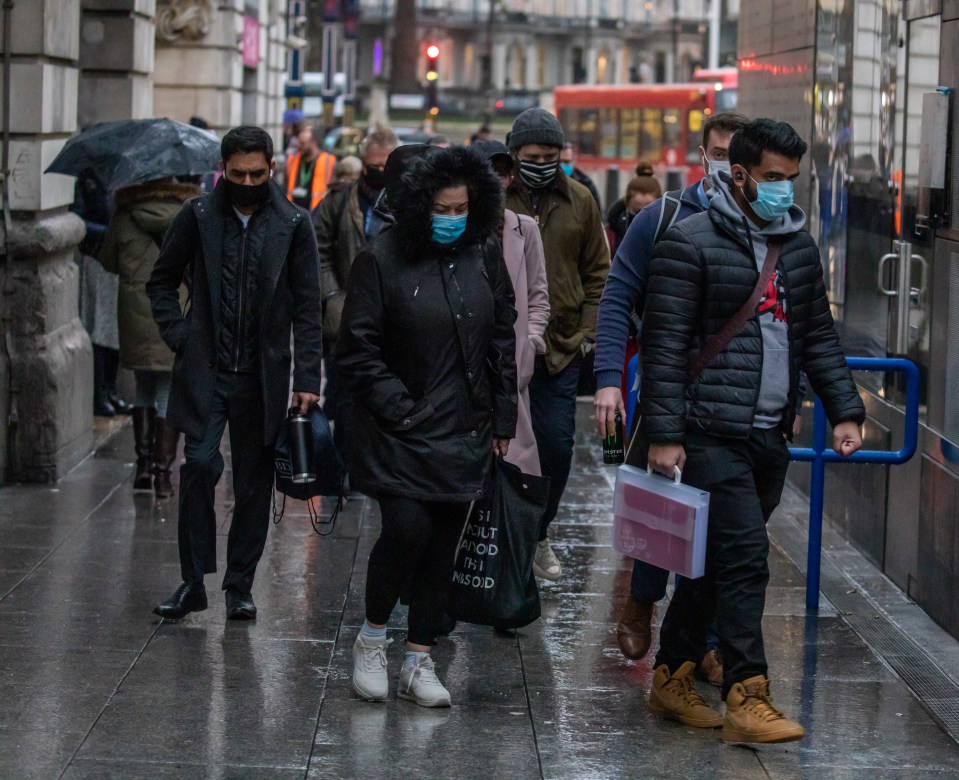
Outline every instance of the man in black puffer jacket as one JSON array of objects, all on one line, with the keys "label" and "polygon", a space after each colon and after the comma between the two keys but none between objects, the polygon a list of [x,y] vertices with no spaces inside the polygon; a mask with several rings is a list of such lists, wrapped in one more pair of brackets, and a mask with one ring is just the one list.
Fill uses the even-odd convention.
[{"label": "man in black puffer jacket", "polygon": [[[793,204],[792,184],[807,146],[790,125],[761,118],[740,129],[730,145],[731,180],[724,172],[716,176],[709,210],[677,223],[656,246],[649,277],[642,337],[641,433],[652,469],[671,476],[678,466],[688,484],[711,492],[706,576],[680,581],[663,622],[649,704],[652,713],[698,727],[722,727],[727,742],[786,742],[804,737],[804,727],[788,719],[771,704],[761,624],[768,573],[766,522],[780,500],[789,458],[786,440],[791,434],[800,369],[804,370],[834,426],[834,450],[847,457],[860,447],[864,408],[844,358],[827,301],[818,249],[804,228],[805,214]],[[724,662],[725,718],[708,706],[692,687],[692,676],[714,613]],[[771,245],[779,246],[780,255],[755,311],[696,377],[686,372],[704,348],[750,299]]]}]

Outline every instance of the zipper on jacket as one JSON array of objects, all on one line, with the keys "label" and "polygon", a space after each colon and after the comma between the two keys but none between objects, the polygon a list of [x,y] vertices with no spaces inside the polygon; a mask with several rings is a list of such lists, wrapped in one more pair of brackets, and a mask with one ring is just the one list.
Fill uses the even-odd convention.
[{"label": "zipper on jacket", "polygon": [[234,336],[235,340],[234,351],[233,371],[238,373],[241,349],[242,337],[243,311],[243,294],[246,281],[245,276],[247,238],[248,236],[248,224],[243,226],[243,235],[237,281],[237,309],[235,317],[235,331]]}]

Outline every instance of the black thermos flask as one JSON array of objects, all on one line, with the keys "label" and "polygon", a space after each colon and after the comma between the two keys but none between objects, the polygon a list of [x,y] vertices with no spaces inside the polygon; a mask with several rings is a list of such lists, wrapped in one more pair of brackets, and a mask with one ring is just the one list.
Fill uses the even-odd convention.
[{"label": "black thermos flask", "polygon": [[296,484],[308,483],[316,480],[313,456],[312,427],[308,415],[301,413],[298,407],[290,408],[287,422],[289,450],[292,468],[292,482]]},{"label": "black thermos flask", "polygon": [[602,438],[603,458],[604,464],[622,464],[624,461],[624,445],[623,422],[621,414],[617,411],[615,414],[615,431],[614,435],[608,435]]}]

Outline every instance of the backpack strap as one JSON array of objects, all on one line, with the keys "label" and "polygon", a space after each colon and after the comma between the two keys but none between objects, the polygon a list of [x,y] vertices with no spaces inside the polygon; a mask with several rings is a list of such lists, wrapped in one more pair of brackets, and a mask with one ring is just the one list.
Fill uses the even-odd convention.
[{"label": "backpack strap", "polygon": [[661,211],[654,238],[654,244],[658,242],[669,228],[676,222],[680,208],[682,190],[673,190],[665,193],[662,199]]}]

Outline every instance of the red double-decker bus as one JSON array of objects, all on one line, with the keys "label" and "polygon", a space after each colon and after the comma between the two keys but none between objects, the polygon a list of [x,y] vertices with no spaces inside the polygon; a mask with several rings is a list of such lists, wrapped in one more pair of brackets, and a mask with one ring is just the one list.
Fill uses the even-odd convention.
[{"label": "red double-decker bus", "polygon": [[573,85],[556,87],[554,91],[554,109],[568,139],[577,148],[577,166],[593,178],[601,192],[606,194],[606,206],[621,195],[639,160],[649,161],[665,189],[678,188],[697,181],[704,174],[697,150],[701,142],[703,122],[711,114],[734,107],[736,86],[727,69],[722,74],[702,71],[703,80],[693,83],[601,86]]}]

